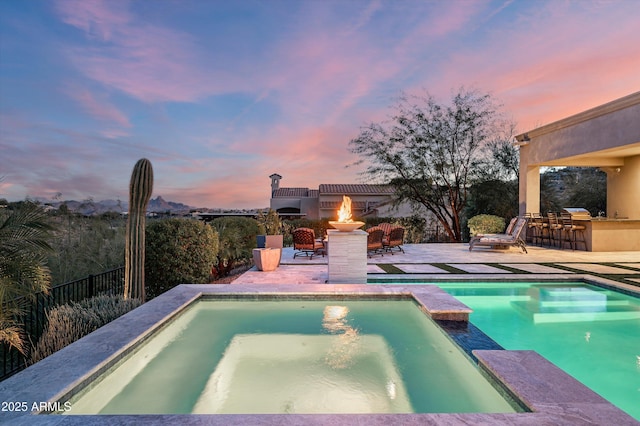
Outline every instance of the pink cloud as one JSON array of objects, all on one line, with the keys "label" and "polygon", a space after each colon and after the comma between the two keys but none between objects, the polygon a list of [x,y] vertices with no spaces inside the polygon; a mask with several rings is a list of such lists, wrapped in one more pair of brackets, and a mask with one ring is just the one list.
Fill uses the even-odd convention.
[{"label": "pink cloud", "polygon": [[129,2],[125,0],[114,1],[104,0],[58,0],[55,4],[57,12],[62,18],[63,22],[76,27],[82,30],[88,35],[104,41],[112,40],[114,29],[128,24],[132,18],[128,10]]},{"label": "pink cloud", "polygon": [[[582,7],[585,3],[572,4],[576,10],[566,10],[564,3],[550,2],[545,7],[533,10],[531,15],[522,15],[509,26],[493,30],[482,48],[472,47],[458,50],[449,55],[448,61],[439,67],[436,79],[443,87],[455,87],[463,82],[491,92],[505,103],[505,110],[514,116],[522,131],[563,118],[630,93],[628,87],[640,87],[640,46],[635,42],[640,36],[635,20],[626,18],[624,10],[617,10],[603,18],[601,13]],[[616,22],[616,31],[610,31],[611,22]]]},{"label": "pink cloud", "polygon": [[99,39],[101,43],[96,43],[94,48],[77,48],[70,53],[71,59],[78,69],[94,80],[146,102],[159,102],[174,101],[183,102],[194,101],[223,90],[228,85],[240,84],[238,76],[220,69],[215,70],[215,79],[210,71],[197,58],[206,56],[191,36],[182,32],[146,23],[140,21],[128,11],[129,2],[109,1],[88,1],[68,2],[64,1],[59,3],[58,11],[63,21],[84,31],[89,40]]},{"label": "pink cloud", "polygon": [[[127,116],[115,106],[109,102],[107,98],[103,96],[98,98],[91,92],[87,89],[70,89],[66,92],[81,105],[86,109],[89,114],[103,121],[115,123],[123,127],[132,127]],[[113,131],[108,132],[113,134]]]}]

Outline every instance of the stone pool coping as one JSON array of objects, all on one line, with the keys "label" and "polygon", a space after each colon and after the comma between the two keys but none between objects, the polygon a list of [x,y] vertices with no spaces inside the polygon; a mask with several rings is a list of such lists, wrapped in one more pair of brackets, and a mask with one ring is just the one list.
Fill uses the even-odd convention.
[{"label": "stone pool coping", "polygon": [[124,424],[210,424],[231,425],[254,424],[303,425],[390,424],[425,425],[452,424],[533,425],[543,424],[566,425],[591,423],[598,424],[638,425],[634,419],[533,351],[478,350],[474,352],[482,371],[502,383],[506,390],[532,412],[487,414],[482,413],[370,414],[221,415],[91,415],[73,416],[38,414],[38,410],[31,410],[33,403],[53,402],[70,398],[75,388],[99,375],[103,370],[121,358],[141,340],[146,339],[168,319],[180,312],[185,306],[204,295],[241,295],[245,297],[309,295],[338,296],[389,296],[414,297],[425,312],[435,318],[460,321],[467,319],[471,309],[436,286],[327,284],[307,285],[276,284],[264,285],[237,285],[182,285],[175,288],[6,380],[0,383],[0,402],[27,402],[27,411],[1,412],[0,422],[9,421],[13,424],[76,425],[113,423]]}]

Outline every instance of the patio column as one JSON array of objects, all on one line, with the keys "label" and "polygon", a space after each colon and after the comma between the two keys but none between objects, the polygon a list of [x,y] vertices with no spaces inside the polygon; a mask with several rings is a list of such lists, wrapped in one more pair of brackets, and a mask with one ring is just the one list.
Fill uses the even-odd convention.
[{"label": "patio column", "polygon": [[526,167],[521,167],[519,186],[519,213],[522,217],[525,213],[532,212],[540,212],[540,166],[531,166],[523,165]]},{"label": "patio column", "polygon": [[328,283],[355,284],[367,284],[367,232],[360,230],[345,232],[331,229],[327,230],[328,238]]}]

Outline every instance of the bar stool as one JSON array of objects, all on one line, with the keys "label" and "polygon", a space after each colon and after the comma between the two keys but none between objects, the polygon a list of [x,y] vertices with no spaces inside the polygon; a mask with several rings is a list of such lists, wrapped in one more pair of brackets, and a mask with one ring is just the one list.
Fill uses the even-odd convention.
[{"label": "bar stool", "polygon": [[536,223],[536,226],[538,230],[538,234],[540,241],[540,245],[543,246],[546,238],[550,247],[551,245],[550,232],[549,227],[549,223],[545,222],[541,214],[537,214],[537,215],[534,219]]},{"label": "bar stool", "polygon": [[[569,242],[571,249],[575,251],[577,243],[581,242],[584,246],[586,251],[586,241],[584,233],[586,227],[581,225],[575,225],[570,214],[568,213],[562,213],[561,216],[562,221],[563,229],[565,233],[565,238],[564,242]],[[579,232],[581,235],[581,240],[576,240],[576,234]]]},{"label": "bar stool", "polygon": [[555,248],[557,240],[558,248],[562,248],[562,236],[563,226],[558,220],[557,214],[553,212],[548,212],[547,216],[548,218],[548,226],[550,238],[550,242]]},{"label": "bar stool", "polygon": [[525,217],[527,220],[527,236],[531,235],[530,236],[530,240],[532,244],[536,244],[536,241],[540,239],[541,223],[538,219],[541,215],[538,213],[525,213]]}]

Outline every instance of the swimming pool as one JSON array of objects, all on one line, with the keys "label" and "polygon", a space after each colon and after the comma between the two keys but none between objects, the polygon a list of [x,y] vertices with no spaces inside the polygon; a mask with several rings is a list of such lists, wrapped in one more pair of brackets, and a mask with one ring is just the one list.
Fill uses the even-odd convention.
[{"label": "swimming pool", "polygon": [[470,321],[504,348],[511,350],[530,349],[534,350],[595,391],[640,421],[640,299],[635,297],[585,283],[548,283],[502,282],[486,283],[470,282],[466,283],[437,283],[440,287],[473,309]]},{"label": "swimming pool", "polygon": [[204,299],[197,302],[123,361],[71,401],[72,408],[64,414],[143,414],[184,413],[209,414],[236,413],[389,413],[470,412],[503,413],[515,411],[477,368],[411,300],[218,300]]},{"label": "swimming pool", "polygon": [[[470,308],[435,285],[318,285],[296,284],[240,285],[191,285],[178,286],[48,357],[0,383],[0,401],[21,401],[25,403],[13,403],[14,411],[3,411],[0,416],[2,422],[21,424],[41,424],[62,423],[70,425],[102,424],[106,418],[100,415],[67,416],[63,419],[54,418],[70,409],[68,402],[93,386],[98,378],[147,342],[195,301],[211,297],[219,299],[288,298],[315,300],[371,299],[386,300],[395,298],[414,301],[419,310],[432,320],[464,323],[468,318]],[[636,425],[637,421],[585,386],[534,351],[485,350],[474,350],[478,369],[501,385],[524,408],[525,412],[509,413],[439,413],[387,414],[383,413],[337,414],[201,414],[196,416],[181,414],[118,415],[117,420],[122,425],[143,423],[169,425],[197,422],[221,426],[231,424],[381,424],[400,423],[431,424],[487,424],[508,426],[521,422],[525,424],[597,424]],[[157,388],[152,391],[157,394],[165,389]]]}]

